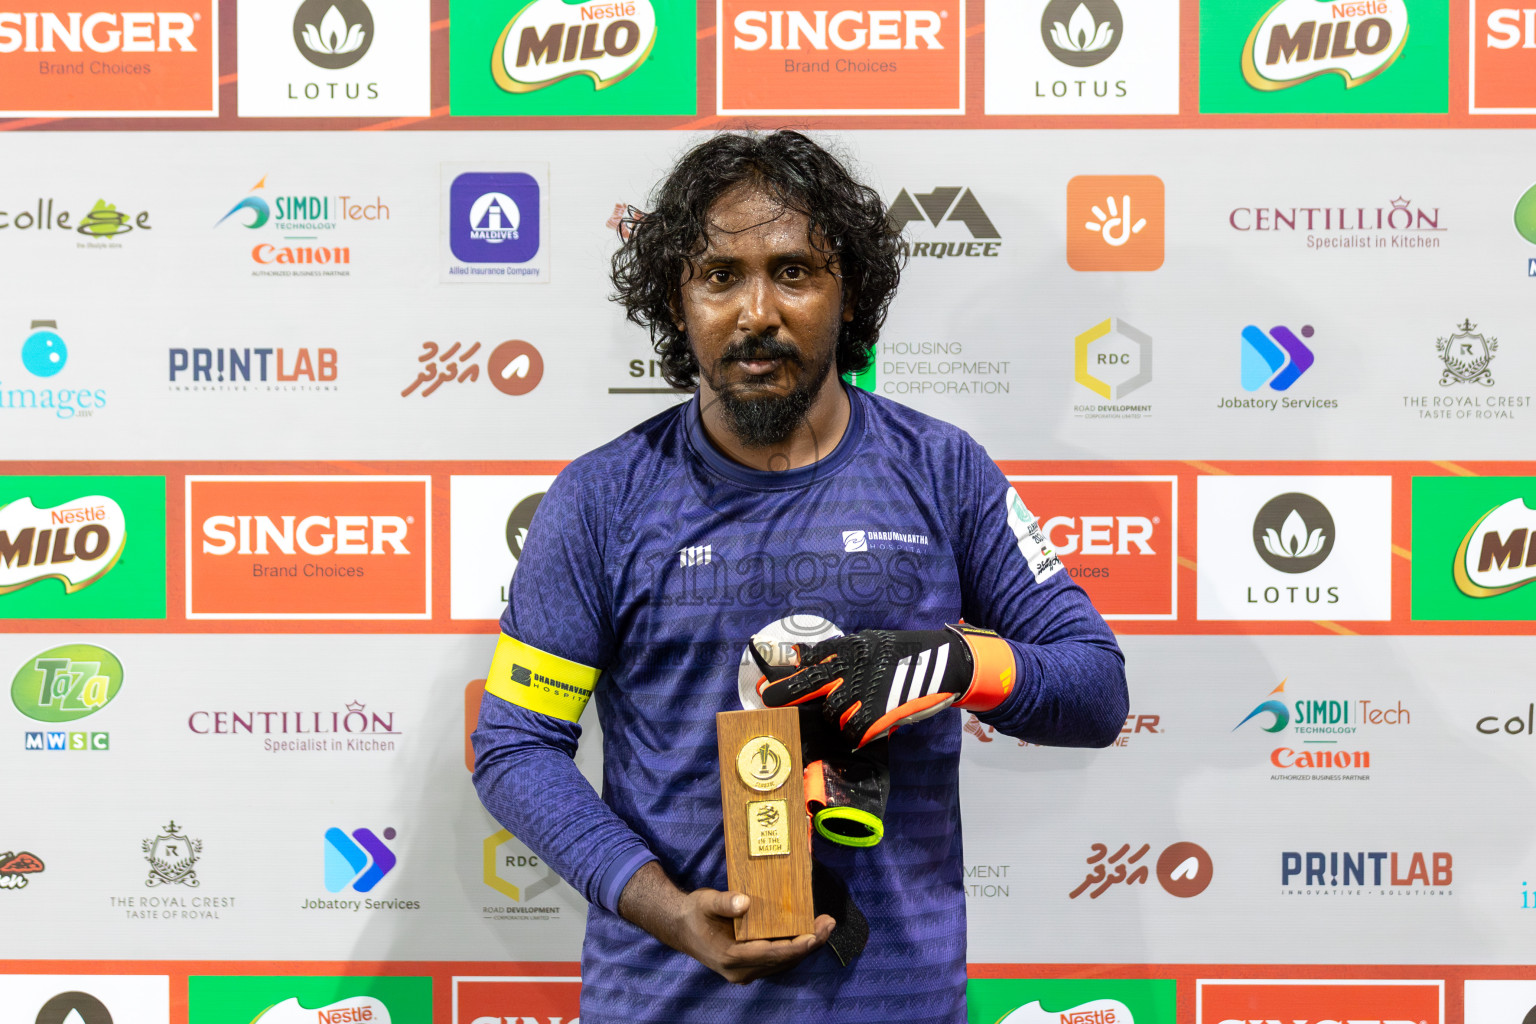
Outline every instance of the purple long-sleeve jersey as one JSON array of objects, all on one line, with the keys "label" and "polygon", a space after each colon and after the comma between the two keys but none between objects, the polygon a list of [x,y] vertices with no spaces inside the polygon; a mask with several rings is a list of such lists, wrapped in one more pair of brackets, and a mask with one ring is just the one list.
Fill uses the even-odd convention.
[{"label": "purple long-sleeve jersey", "polygon": [[489,812],[591,902],[582,960],[584,1024],[815,1020],[829,1024],[893,1020],[963,1024],[966,932],[958,781],[961,713],[953,709],[897,731],[890,740],[891,788],[882,843],[861,850],[815,840],[815,856],[843,878],[871,927],[867,949],[845,968],[824,948],[785,973],[737,987],[616,915],[618,896],[637,868],[654,858],[682,888],[727,888],[714,715],[739,708],[738,673],[750,637],[788,616],[821,617],[845,633],[871,628],[934,629],[962,620],[993,629],[1011,641],[1018,665],[1016,688],[984,721],[1013,736],[1043,744],[1093,746],[1112,742],[1128,710],[1123,659],[1110,630],[1044,544],[1032,517],[982,447],[960,429],[887,400],[850,388],[851,418],[837,449],[811,466],[780,472],[756,472],[725,459],[703,435],[697,398],[653,418],[569,465],[549,489],[530,526],[501,623],[503,633],[558,657],[603,670],[593,695],[604,739],[602,797],[596,794],[572,762],[581,726],[485,695],[474,740],[476,788]]}]

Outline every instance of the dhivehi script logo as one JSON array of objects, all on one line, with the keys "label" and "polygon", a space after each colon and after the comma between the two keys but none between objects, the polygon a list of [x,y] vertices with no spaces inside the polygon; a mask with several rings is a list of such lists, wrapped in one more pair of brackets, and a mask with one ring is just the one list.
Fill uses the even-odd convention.
[{"label": "dhivehi script logo", "polygon": [[1528,544],[1536,535],[1536,511],[1527,506],[1523,498],[1515,498],[1494,508],[1479,519],[1462,539],[1455,556],[1453,574],[1457,588],[1468,597],[1485,598],[1500,595],[1536,581],[1536,545]]},{"label": "dhivehi script logo", "polygon": [[1254,88],[1266,91],[1285,89],[1331,72],[1340,75],[1351,89],[1384,72],[1401,55],[1409,30],[1406,0],[1281,0],[1258,21],[1243,47],[1242,67],[1245,80]]},{"label": "dhivehi script logo", "polygon": [[656,41],[657,21],[651,0],[533,0],[513,15],[498,39],[491,60],[493,78],[501,89],[514,93],[531,92],[583,73],[591,77],[597,90],[605,89],[637,70],[650,54]]},{"label": "dhivehi script logo", "polygon": [[99,495],[90,495],[56,506],[37,509],[29,496],[0,506],[0,594],[8,593],[44,579],[57,579],[62,582],[66,593],[73,593],[98,580],[116,564],[125,542],[126,522],[122,509],[113,499]]},{"label": "dhivehi script logo", "polygon": [[379,999],[369,996],[353,996],[319,1007],[305,1007],[294,997],[272,1006],[257,1015],[251,1024],[314,1024],[317,1020],[323,1022],[346,1022],[350,1024],[392,1024],[388,1007]]}]

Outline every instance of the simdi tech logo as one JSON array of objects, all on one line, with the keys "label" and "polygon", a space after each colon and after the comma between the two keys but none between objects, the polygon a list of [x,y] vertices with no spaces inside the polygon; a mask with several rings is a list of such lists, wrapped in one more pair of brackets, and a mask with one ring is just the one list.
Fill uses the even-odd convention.
[{"label": "simdi tech logo", "polygon": [[717,106],[720,114],[964,114],[965,4],[960,0],[895,0],[879,9],[856,3],[823,3],[812,0],[777,0],[769,6],[754,0],[717,0]]},{"label": "simdi tech logo", "polygon": [[1179,112],[1179,6],[1176,0],[1138,0],[1135,4],[1113,0],[988,0],[986,7],[986,113],[991,114],[1175,114]]},{"label": "simdi tech logo", "polygon": [[[330,232],[390,221],[391,211],[380,195],[326,194],[287,191],[288,186],[268,188],[268,174],[264,175],[213,224],[228,235],[237,227],[260,234],[242,237],[234,232],[242,250],[249,244],[249,260],[260,267],[249,272],[254,277],[318,278],[351,276],[353,234],[337,240]],[[320,239],[327,241],[348,241],[346,245],[310,245]]]},{"label": "simdi tech logo", "polygon": [[1371,113],[1404,112],[1445,113],[1448,109],[1448,4],[1440,0],[1230,0],[1200,0],[1200,110],[1206,113]]},{"label": "simdi tech logo", "polygon": [[1281,1020],[1296,1024],[1369,1020],[1383,1024],[1444,1024],[1444,981],[1407,980],[1273,980],[1197,979],[1195,1024],[1249,1024],[1254,1020]]},{"label": "simdi tech logo", "polygon": [[451,1024],[577,1024],[580,1014],[580,977],[454,977]]},{"label": "simdi tech logo", "polygon": [[214,0],[159,0],[152,4],[114,0],[74,3],[63,0],[33,0],[21,9],[0,12],[0,116],[194,117],[218,115],[217,4]]},{"label": "simdi tech logo", "polygon": [[431,523],[430,477],[418,476],[190,476],[186,477],[186,614],[189,619],[430,619]]},{"label": "simdi tech logo", "polygon": [[193,976],[188,979],[188,1024],[389,1024],[414,1024],[433,1020],[432,978],[424,977],[228,976]]},{"label": "simdi tech logo", "polygon": [[1164,263],[1165,213],[1164,182],[1153,175],[1085,175],[1072,178],[1067,187],[1066,254],[1069,266],[1078,271],[1155,271]]},{"label": "simdi tech logo", "polygon": [[688,0],[450,0],[450,108],[453,115],[693,115],[697,109],[697,3]]},{"label": "simdi tech logo", "polygon": [[966,986],[966,1000],[973,1019],[1001,1024],[1176,1024],[1176,982],[1172,980],[1072,979],[998,979],[971,979]]},{"label": "simdi tech logo", "polygon": [[0,617],[31,619],[137,619],[165,617],[165,488],[164,477],[41,477],[9,476],[0,481]]},{"label": "simdi tech logo", "polygon": [[1536,548],[1536,477],[1414,477],[1412,484],[1412,618],[1420,620],[1526,620],[1536,616]]}]

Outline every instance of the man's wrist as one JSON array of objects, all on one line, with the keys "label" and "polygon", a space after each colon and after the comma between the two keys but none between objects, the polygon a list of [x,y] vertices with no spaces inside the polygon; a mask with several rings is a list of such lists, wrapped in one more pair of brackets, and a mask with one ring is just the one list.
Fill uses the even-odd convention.
[{"label": "man's wrist", "polygon": [[624,887],[617,901],[617,913],[626,920],[640,927],[662,942],[676,949],[676,922],[680,917],[686,896],[665,873],[657,860],[653,859],[641,865]]}]

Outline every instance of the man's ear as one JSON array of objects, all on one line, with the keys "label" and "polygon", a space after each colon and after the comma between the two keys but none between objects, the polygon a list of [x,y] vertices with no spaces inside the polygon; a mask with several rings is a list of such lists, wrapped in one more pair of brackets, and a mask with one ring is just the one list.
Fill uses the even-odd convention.
[{"label": "man's ear", "polygon": [[853,285],[845,285],[844,289],[842,311],[842,320],[849,323],[855,318],[858,289]]}]

